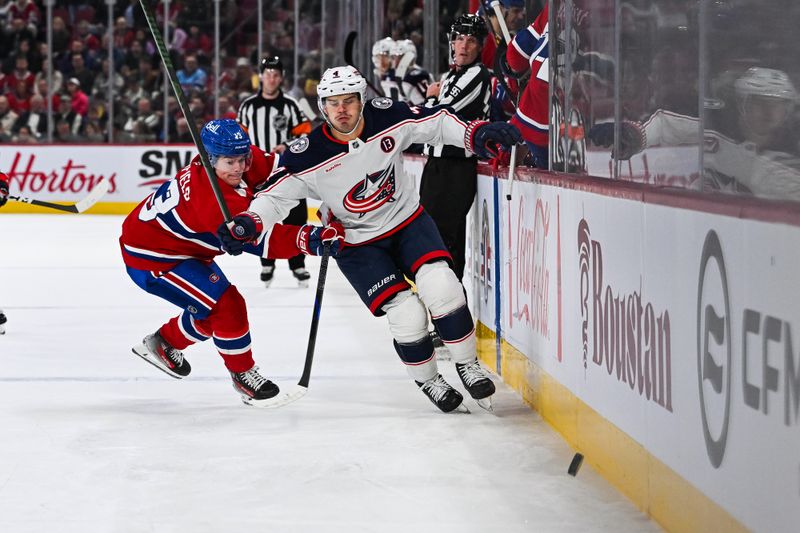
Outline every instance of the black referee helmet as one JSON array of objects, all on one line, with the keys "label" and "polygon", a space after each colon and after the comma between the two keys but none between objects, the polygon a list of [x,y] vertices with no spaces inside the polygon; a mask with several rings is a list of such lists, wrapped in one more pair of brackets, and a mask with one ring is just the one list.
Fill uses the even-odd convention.
[{"label": "black referee helmet", "polygon": [[284,70],[282,62],[278,56],[272,56],[270,57],[266,57],[261,60],[260,67],[260,73],[263,73],[264,70],[271,69],[277,70],[283,75]]}]

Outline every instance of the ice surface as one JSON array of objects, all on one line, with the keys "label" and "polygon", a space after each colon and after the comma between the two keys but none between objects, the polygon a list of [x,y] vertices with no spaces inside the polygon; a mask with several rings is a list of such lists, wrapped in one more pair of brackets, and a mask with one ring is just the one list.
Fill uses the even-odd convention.
[{"label": "ice surface", "polygon": [[[575,479],[565,473],[574,452],[513,391],[499,382],[492,415],[468,400],[472,415],[442,414],[417,389],[394,353],[384,319],[372,318],[331,262],[309,391],[300,401],[277,410],[261,410],[242,405],[211,342],[186,350],[193,374],[183,382],[167,377],[131,353],[131,347],[178,310],[135,287],[124,271],[117,243],[121,216],[0,215],[0,305],[9,317],[6,336],[0,336],[0,532],[220,532],[242,530],[281,532],[636,532],[661,530],[585,464]],[[280,260],[272,288],[262,288],[257,258],[220,258],[221,266],[248,301],[255,359],[266,375],[287,386],[299,379],[305,354],[318,265],[316,258],[307,261],[314,277],[311,288],[298,290],[285,262]],[[440,363],[445,378],[461,387],[451,362]]]}]

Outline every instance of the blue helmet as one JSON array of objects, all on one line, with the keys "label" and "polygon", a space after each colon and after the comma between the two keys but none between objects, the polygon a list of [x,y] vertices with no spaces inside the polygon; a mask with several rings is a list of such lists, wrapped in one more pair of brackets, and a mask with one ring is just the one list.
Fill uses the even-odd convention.
[{"label": "blue helmet", "polygon": [[206,123],[200,134],[201,140],[213,166],[218,156],[234,157],[241,156],[249,156],[251,143],[249,137],[238,122],[232,119],[215,119]]}]

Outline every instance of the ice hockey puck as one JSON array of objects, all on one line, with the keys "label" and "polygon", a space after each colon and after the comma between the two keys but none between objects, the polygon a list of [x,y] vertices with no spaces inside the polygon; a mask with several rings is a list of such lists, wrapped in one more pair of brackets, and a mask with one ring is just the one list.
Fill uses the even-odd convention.
[{"label": "ice hockey puck", "polygon": [[581,466],[584,456],[580,453],[575,453],[575,454],[569,466],[568,470],[568,474],[574,477],[577,473]]}]

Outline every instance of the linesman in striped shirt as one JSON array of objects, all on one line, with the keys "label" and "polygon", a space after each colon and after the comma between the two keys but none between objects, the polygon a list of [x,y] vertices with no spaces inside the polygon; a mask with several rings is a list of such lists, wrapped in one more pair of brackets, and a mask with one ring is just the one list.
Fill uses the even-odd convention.
[{"label": "linesman in striped shirt", "polygon": [[[472,152],[460,147],[448,145],[426,145],[425,154],[429,155],[421,179],[420,191],[421,203],[434,220],[443,239],[453,258],[453,269],[460,281],[463,276],[465,265],[466,216],[473,202],[477,189],[477,160]],[[426,106],[443,105],[449,106],[464,121],[487,120],[491,87],[491,75],[480,60],[482,44],[488,33],[483,19],[475,15],[461,15],[452,24],[450,35],[452,69],[440,81],[428,87]]]},{"label": "linesman in striped shirt", "polygon": [[[238,112],[238,120],[247,130],[252,143],[265,151],[282,154],[291,140],[307,134],[311,131],[311,123],[299,106],[296,100],[283,92],[281,88],[284,78],[283,64],[277,56],[263,58],[260,64],[260,90],[242,102]],[[308,287],[310,275],[305,266],[305,256],[301,254],[288,260],[291,271],[301,287]],[[285,220],[285,224],[302,225],[307,223],[307,200],[302,200],[290,212]],[[274,276],[275,260],[262,258],[261,281],[269,288]]]}]

